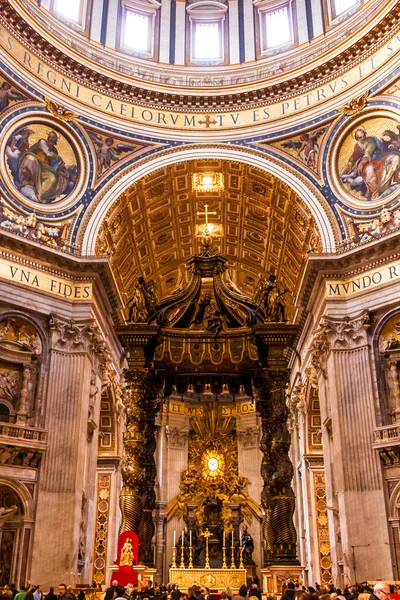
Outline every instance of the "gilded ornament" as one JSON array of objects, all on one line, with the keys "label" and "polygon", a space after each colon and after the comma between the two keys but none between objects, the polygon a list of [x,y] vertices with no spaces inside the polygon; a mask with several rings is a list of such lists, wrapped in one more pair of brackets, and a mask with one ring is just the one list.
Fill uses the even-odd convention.
[{"label": "gilded ornament", "polygon": [[371,94],[369,90],[357,98],[351,99],[348,105],[346,105],[338,109],[343,115],[353,115],[358,113],[365,108],[367,104],[369,95]]},{"label": "gilded ornament", "polygon": [[53,116],[63,121],[68,121],[75,122],[78,117],[74,112],[69,111],[64,107],[55,103],[49,99],[45,99],[46,107]]}]

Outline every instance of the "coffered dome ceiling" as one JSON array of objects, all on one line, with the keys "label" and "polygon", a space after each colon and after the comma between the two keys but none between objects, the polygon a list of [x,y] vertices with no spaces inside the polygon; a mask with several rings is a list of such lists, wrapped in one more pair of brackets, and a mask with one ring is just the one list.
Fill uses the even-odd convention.
[{"label": "coffered dome ceiling", "polygon": [[[133,185],[118,198],[106,215],[97,239],[97,252],[109,254],[117,284],[126,299],[140,274],[148,280],[154,280],[161,296],[171,292],[186,275],[185,263],[190,256],[199,252],[199,241],[195,236],[195,224],[204,223],[204,216],[197,216],[197,212],[203,212],[206,203],[209,211],[218,213],[210,217],[210,222],[221,224],[224,232],[223,237],[215,240],[215,249],[228,258],[232,280],[246,293],[252,297],[257,281],[266,274],[274,273],[289,292],[295,295],[308,252],[320,249],[320,237],[314,220],[307,208],[294,191],[274,176],[252,167],[235,162],[199,160],[175,164],[154,172]],[[215,191],[201,191],[194,189],[194,174],[222,174],[222,188]]]}]

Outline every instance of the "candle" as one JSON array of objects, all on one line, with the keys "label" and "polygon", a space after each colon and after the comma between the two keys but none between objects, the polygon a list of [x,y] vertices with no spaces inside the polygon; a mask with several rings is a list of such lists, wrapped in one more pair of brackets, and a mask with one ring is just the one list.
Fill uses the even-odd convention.
[{"label": "candle", "polygon": [[240,540],[240,547],[242,544],[242,533],[241,529],[239,534]]},{"label": "candle", "polygon": [[176,532],[174,529],[173,541],[173,545],[175,548],[176,544]]},{"label": "candle", "polygon": [[234,544],[234,532],[232,529],[232,547]]},{"label": "candle", "polygon": [[189,533],[190,542],[190,546],[192,546],[192,530],[190,530]]},{"label": "candle", "polygon": [[184,544],[184,530],[182,530],[182,542],[181,543],[183,547]]},{"label": "candle", "polygon": [[225,547],[225,529],[223,532],[223,547]]}]

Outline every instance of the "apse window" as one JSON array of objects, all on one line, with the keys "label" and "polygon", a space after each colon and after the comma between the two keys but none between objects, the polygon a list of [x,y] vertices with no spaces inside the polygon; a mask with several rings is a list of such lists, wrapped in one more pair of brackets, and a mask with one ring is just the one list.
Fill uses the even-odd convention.
[{"label": "apse window", "polygon": [[123,36],[122,45],[138,52],[151,53],[152,43],[152,37],[153,15],[148,14],[126,9],[124,17]]},{"label": "apse window", "polygon": [[337,16],[349,10],[354,7],[359,3],[358,0],[334,0],[334,4],[335,14]]},{"label": "apse window", "polygon": [[54,0],[53,10],[61,16],[66,18],[77,23],[81,23],[82,21],[83,4],[82,0]]},{"label": "apse window", "polygon": [[292,25],[290,6],[288,4],[271,11],[266,11],[263,13],[264,21],[263,25],[264,33],[263,37],[265,50],[290,44],[293,40]]}]

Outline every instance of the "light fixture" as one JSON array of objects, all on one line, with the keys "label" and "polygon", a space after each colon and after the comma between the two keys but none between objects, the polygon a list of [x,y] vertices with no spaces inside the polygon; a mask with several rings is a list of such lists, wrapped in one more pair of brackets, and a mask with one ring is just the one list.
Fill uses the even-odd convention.
[{"label": "light fixture", "polygon": [[213,192],[220,191],[224,189],[223,178],[223,174],[219,172],[208,172],[204,173],[193,173],[193,190],[200,192]]},{"label": "light fixture", "polygon": [[220,395],[225,397],[230,396],[230,394],[229,389],[227,384],[223,384],[223,386],[222,391]]},{"label": "light fixture", "polygon": [[209,384],[205,384],[205,389],[203,393],[202,392],[202,396],[209,396],[207,397],[213,396],[213,393],[211,389],[211,385]]}]

